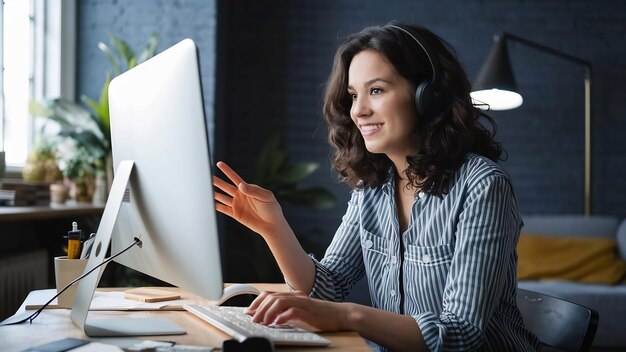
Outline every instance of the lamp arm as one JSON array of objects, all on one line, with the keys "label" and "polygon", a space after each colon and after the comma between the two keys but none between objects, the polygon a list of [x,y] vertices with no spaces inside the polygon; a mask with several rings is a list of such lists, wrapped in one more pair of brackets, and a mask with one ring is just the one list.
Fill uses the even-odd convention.
[{"label": "lamp arm", "polygon": [[586,72],[590,77],[591,71],[591,63],[588,61],[583,59],[560,51],[540,44],[519,36],[505,32],[502,32],[500,36],[503,40],[509,40],[520,43],[527,46],[535,49],[561,58],[565,60],[569,61],[585,66],[588,72]]},{"label": "lamp arm", "polygon": [[514,41],[532,48],[552,55],[571,62],[581,65],[585,67],[585,154],[584,177],[584,214],[588,217],[591,213],[591,160],[592,156],[591,149],[591,63],[583,59],[560,51],[512,34],[504,32],[496,39]]}]

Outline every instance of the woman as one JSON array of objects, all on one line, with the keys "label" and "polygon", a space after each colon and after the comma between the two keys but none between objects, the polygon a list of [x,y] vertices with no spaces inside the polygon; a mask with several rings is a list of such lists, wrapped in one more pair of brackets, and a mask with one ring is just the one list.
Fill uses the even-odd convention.
[{"label": "woman", "polygon": [[[286,221],[279,205],[270,191],[248,184],[223,162],[217,164],[233,184],[216,177],[213,184],[225,193],[216,192],[217,210],[235,219],[261,235],[268,244],[293,292],[283,293],[263,292],[248,309],[255,322],[264,324],[289,322],[326,331],[353,330],[388,350],[446,350],[533,351],[539,348],[539,341],[526,329],[516,304],[516,246],[522,224],[509,178],[496,163],[503,150],[477,119],[482,116],[493,125],[493,121],[472,105],[469,82],[454,53],[443,40],[421,26],[390,25],[365,29],[347,38],[338,48],[325,93],[324,114],[329,127],[329,140],[335,151],[333,165],[342,177],[354,190],[341,224],[321,262],[307,256]],[[367,275],[373,307],[342,302],[354,285],[363,275]]]}]

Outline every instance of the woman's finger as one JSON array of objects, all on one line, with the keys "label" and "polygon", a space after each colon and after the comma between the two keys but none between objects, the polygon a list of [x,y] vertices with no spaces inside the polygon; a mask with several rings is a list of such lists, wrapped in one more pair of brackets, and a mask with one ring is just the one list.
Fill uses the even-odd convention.
[{"label": "woman's finger", "polygon": [[230,197],[218,192],[214,192],[214,199],[224,205],[228,207],[232,207],[233,199],[234,198]]},{"label": "woman's finger", "polygon": [[219,212],[228,216],[232,218],[234,218],[232,208],[219,203],[216,203],[215,206],[216,211],[220,211]]},{"label": "woman's finger", "polygon": [[221,161],[219,161],[216,165],[235,185],[239,185],[240,183],[245,182],[238,174],[225,163]]},{"label": "woman's finger", "polygon": [[274,295],[274,300],[271,305],[265,310],[263,322],[267,324],[275,323],[282,324],[286,323],[289,319],[297,317],[296,316],[288,314],[284,317],[282,321],[277,321],[278,316],[285,315],[285,312],[289,311],[293,312],[300,311],[304,312],[312,303],[311,299],[301,291],[294,291],[292,292],[287,292],[280,294]]},{"label": "woman's finger", "polygon": [[251,315],[255,313],[260,304],[264,301],[267,296],[274,293],[273,291],[262,291],[253,301],[247,309],[247,314]]},{"label": "woman's finger", "polygon": [[213,176],[213,185],[219,189],[223,191],[232,197],[236,194],[238,188],[228,183],[220,178],[216,176]]},{"label": "woman's finger", "polygon": [[279,293],[272,293],[266,295],[260,303],[258,304],[252,317],[252,322],[263,324],[268,324],[272,322],[270,321],[266,323],[267,317],[267,311],[274,303]]},{"label": "woman's finger", "polygon": [[270,324],[274,322],[275,317],[290,306],[293,302],[303,299],[297,293],[291,292],[279,292],[275,293],[272,293],[266,296],[263,300],[256,308],[252,320],[257,323],[266,324]]}]

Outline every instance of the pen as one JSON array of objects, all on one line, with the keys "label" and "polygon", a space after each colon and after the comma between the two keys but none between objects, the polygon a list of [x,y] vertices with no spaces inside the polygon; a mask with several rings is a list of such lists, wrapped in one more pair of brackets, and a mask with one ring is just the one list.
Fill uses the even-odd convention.
[{"label": "pen", "polygon": [[80,254],[81,243],[82,231],[78,229],[77,222],[72,222],[72,230],[67,232],[68,244],[68,259],[78,259]]}]

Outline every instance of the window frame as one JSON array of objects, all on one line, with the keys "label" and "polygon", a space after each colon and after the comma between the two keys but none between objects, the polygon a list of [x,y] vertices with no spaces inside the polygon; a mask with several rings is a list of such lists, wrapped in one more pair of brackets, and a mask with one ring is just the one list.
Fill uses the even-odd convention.
[{"label": "window frame", "polygon": [[[76,38],[77,16],[77,0],[31,0],[31,39],[32,57],[31,74],[29,78],[30,94],[29,100],[38,100],[59,97],[70,100],[75,100],[76,64]],[[5,178],[21,178],[22,165],[6,165]],[[34,137],[34,124],[29,122],[28,141],[28,149],[31,150]],[[4,68],[3,57],[4,49],[2,44],[4,27],[0,27],[0,65]],[[4,133],[4,101],[0,101],[3,110],[0,116],[0,132]],[[0,99],[4,99],[3,84],[0,84]],[[0,7],[0,16],[3,16],[3,1]],[[0,72],[0,82],[3,82],[2,72]]]}]

